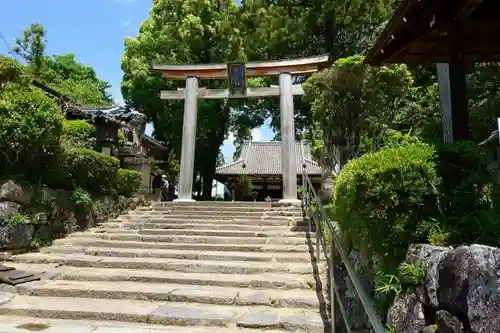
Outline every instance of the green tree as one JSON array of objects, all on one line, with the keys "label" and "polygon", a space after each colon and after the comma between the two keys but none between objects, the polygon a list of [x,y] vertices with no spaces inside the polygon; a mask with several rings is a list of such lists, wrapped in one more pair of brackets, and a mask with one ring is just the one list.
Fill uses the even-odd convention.
[{"label": "green tree", "polygon": [[16,38],[16,45],[13,50],[16,53],[24,59],[25,59],[35,75],[37,77],[41,70],[43,65],[45,46],[47,41],[45,40],[46,32],[43,26],[39,23],[34,23],[26,30],[25,30],[22,38]]},{"label": "green tree", "polygon": [[312,113],[312,123],[306,135],[313,147],[314,152],[324,166],[332,170],[338,164],[343,165],[350,158],[358,156],[360,152],[376,150],[381,144],[381,138],[394,121],[401,107],[405,106],[413,83],[413,78],[405,65],[394,65],[377,68],[366,66],[363,62],[364,58],[360,56],[354,56],[337,60],[331,67],[312,76],[304,85],[305,93],[304,100],[310,104]]},{"label": "green tree", "polygon": [[[297,1],[244,0],[239,11],[239,22],[243,37],[246,53],[249,60],[267,60],[293,58],[323,54],[329,54],[332,62],[339,58],[363,53],[370,46],[383,24],[387,20],[395,5],[396,0],[339,0]],[[296,98],[294,104],[296,112],[295,121],[297,131],[295,136],[300,137],[301,133],[312,121],[312,115],[308,104],[302,102],[300,98]],[[272,120],[271,125],[276,133],[276,139],[280,139],[279,103],[278,99],[267,99],[261,107],[267,109]],[[277,84],[277,78],[266,78],[266,84]],[[306,78],[300,76],[295,78],[296,83],[304,82]]]},{"label": "green tree", "polygon": [[43,26],[39,23],[34,23],[28,29],[24,31],[24,37],[15,39],[17,46],[13,48],[16,53],[25,59],[35,79],[40,81],[70,98],[74,103],[82,105],[104,106],[112,104],[112,99],[107,91],[110,87],[109,83],[98,78],[94,69],[77,62],[74,54],[58,55],[51,57],[44,55],[45,48],[47,42],[46,37],[47,33]]},{"label": "green tree", "polygon": [[74,54],[70,53],[65,55],[56,55],[52,57],[45,57],[42,78],[48,85],[56,89],[60,92],[70,97],[76,103],[82,105],[89,105],[100,106],[109,105],[113,102],[108,90],[112,86],[106,81],[100,80],[92,67],[84,65],[76,61]]},{"label": "green tree", "polygon": [[[157,62],[173,64],[223,62],[230,60],[244,59],[243,44],[236,27],[236,14],[237,8],[233,0],[225,3],[199,0],[165,0],[155,1],[149,17],[141,26],[138,37],[125,39],[125,52],[121,62],[124,73],[122,84],[122,93],[125,99],[131,106],[144,112],[154,124],[155,129],[154,136],[166,143],[168,150],[165,154],[163,160],[173,158],[178,161],[182,139],[183,101],[163,101],[158,98],[159,91],[179,88],[184,86],[184,82],[163,79],[160,73],[156,73],[151,70],[151,62]],[[203,186],[203,195],[205,199],[211,197],[212,183],[219,150],[231,122],[231,108],[242,103],[237,101],[211,100],[199,100],[195,164],[195,174],[201,174]],[[200,86],[215,88],[227,86],[227,82],[223,81],[200,81]],[[166,165],[173,166],[179,164],[170,160]],[[164,170],[169,174],[176,170]]]}]

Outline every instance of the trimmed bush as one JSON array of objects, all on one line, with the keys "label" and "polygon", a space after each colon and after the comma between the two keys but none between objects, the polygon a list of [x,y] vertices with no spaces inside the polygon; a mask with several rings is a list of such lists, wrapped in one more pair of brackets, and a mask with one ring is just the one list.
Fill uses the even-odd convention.
[{"label": "trimmed bush", "polygon": [[75,147],[84,148],[92,148],[95,140],[95,127],[91,124],[84,120],[63,120],[63,140],[70,145]]},{"label": "trimmed bush", "polygon": [[334,190],[334,216],[339,224],[343,236],[357,248],[383,266],[378,268],[395,270],[397,266],[404,258],[407,247],[411,242],[425,241],[431,225],[427,222],[435,211],[440,180],[435,169],[433,148],[425,144],[415,143],[396,147],[383,149],[377,152],[367,154],[348,163],[336,179]]},{"label": "trimmed bush", "polygon": [[75,187],[81,187],[87,189],[91,192],[98,194],[114,194],[115,191],[116,177],[117,172],[120,166],[120,163],[118,159],[93,150],[82,148],[74,148],[69,151],[68,158],[68,166],[71,168],[69,174],[72,178]]},{"label": "trimmed bush", "polygon": [[142,182],[142,174],[138,171],[126,169],[119,169],[117,173],[116,182],[116,188],[117,194],[129,197],[132,197],[139,189]]},{"label": "trimmed bush", "polygon": [[49,187],[58,189],[73,190],[80,188],[87,190],[92,194],[116,194],[116,177],[120,164],[118,159],[90,149],[82,148],[72,148],[63,151],[59,157],[59,162],[57,168],[48,172],[44,177],[44,181]]}]

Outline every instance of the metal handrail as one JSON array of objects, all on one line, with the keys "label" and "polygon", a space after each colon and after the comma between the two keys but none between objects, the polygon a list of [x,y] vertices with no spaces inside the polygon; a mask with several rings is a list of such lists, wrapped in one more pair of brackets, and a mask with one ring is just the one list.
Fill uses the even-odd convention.
[{"label": "metal handrail", "polygon": [[[302,177],[303,185],[302,199],[303,205],[308,214],[308,219],[309,231],[311,231],[311,218],[314,220],[316,228],[316,262],[320,262],[320,244],[322,245],[323,251],[329,265],[330,275],[330,317],[331,323],[330,328],[332,333],[335,333],[335,299],[336,299],[348,333],[352,332],[343,305],[340,299],[338,289],[334,279],[334,266],[335,268],[334,255],[336,251],[339,254],[351,281],[361,302],[375,333],[387,333],[373,305],[371,300],[364,289],[352,265],[349,261],[346,251],[342,247],[340,239],[335,228],[328,217],[318,196],[309,178],[304,170]],[[322,231],[325,226],[330,231],[331,237],[329,247],[322,235]],[[317,204],[317,214],[312,214],[311,209],[312,199]]]}]

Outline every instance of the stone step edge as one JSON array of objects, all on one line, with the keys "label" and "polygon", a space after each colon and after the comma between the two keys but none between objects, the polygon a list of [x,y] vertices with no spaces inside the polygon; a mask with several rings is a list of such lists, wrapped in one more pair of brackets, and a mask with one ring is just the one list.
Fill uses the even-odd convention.
[{"label": "stone step edge", "polygon": [[82,254],[96,256],[116,257],[125,258],[164,258],[194,260],[240,261],[247,262],[266,262],[289,263],[307,263],[311,261],[310,253],[295,253],[292,255],[288,252],[273,252],[269,253],[259,252],[216,251],[205,251],[181,249],[176,250],[168,249],[160,249],[120,248],[93,246],[86,247],[86,246],[77,247],[68,244],[64,246],[56,245],[40,249],[40,253],[51,253]]},{"label": "stone step edge", "polygon": [[0,308],[0,315],[18,315],[64,319],[90,319],[113,320],[156,324],[186,326],[228,326],[247,327],[265,329],[280,329],[288,331],[304,330],[314,332],[324,332],[324,324],[317,310],[297,309],[286,309],[255,306],[251,307],[238,307],[198,304],[194,303],[174,303],[128,300],[118,300],[86,298],[72,298],[50,297],[27,296],[3,293]]},{"label": "stone step edge", "polygon": [[88,238],[71,237],[54,240],[52,245],[59,245],[70,246],[74,245],[81,246],[104,247],[127,248],[154,249],[185,249],[202,251],[209,249],[224,252],[228,251],[245,252],[270,253],[274,252],[291,253],[308,253],[314,251],[305,244],[301,245],[288,245],[248,244],[227,244],[221,243],[217,244],[189,243],[148,242],[146,241],[132,241],[110,240],[98,238]]},{"label": "stone step edge", "polygon": [[286,290],[238,288],[214,286],[194,286],[179,284],[163,284],[131,281],[79,281],[57,280],[44,280],[23,284],[15,287],[16,293],[27,296],[56,297],[113,299],[120,299],[173,302],[180,303],[194,303],[218,305],[245,306],[266,306],[272,308],[287,308],[318,309],[319,303],[315,290],[310,289]]},{"label": "stone step edge", "polygon": [[203,273],[240,274],[249,274],[278,272],[302,275],[308,275],[313,273],[312,265],[308,263],[293,263],[251,262],[229,262],[201,260],[188,260],[174,259],[152,258],[131,258],[109,257],[81,255],[43,254],[45,253],[30,253],[12,257],[13,262],[32,263],[49,263],[77,267],[116,268],[150,269],[191,273],[195,273],[189,270],[196,270],[198,274],[203,267]]},{"label": "stone step edge", "polygon": [[44,279],[50,280],[54,279],[72,281],[133,281],[149,283],[163,283],[208,286],[213,286],[239,288],[270,289],[281,290],[295,289],[298,290],[311,290],[316,288],[314,277],[312,275],[308,276],[278,273],[237,274],[239,275],[210,273],[192,273],[176,272],[147,269],[127,269],[82,267],[60,266],[57,264],[34,264],[16,263],[12,262],[7,265],[22,270],[42,274]]},{"label": "stone step edge", "polygon": [[[199,326],[193,327],[171,326],[148,324],[143,324],[115,321],[81,320],[42,318],[19,316],[0,316],[0,332],[5,333],[19,333],[24,331],[28,333],[35,330],[40,332],[63,333],[136,333],[138,332],[147,333],[213,333],[213,328]],[[283,331],[269,330],[264,331],[237,327],[231,328],[220,327],[216,329],[218,333],[277,333]],[[295,333],[307,333],[302,330]]]},{"label": "stone step edge", "polygon": [[103,227],[113,227],[113,228],[122,226],[125,227],[135,226],[139,227],[146,226],[154,226],[154,229],[177,230],[202,230],[207,227],[209,230],[226,231],[244,231],[267,232],[275,231],[280,232],[292,231],[296,228],[307,228],[307,225],[291,226],[287,224],[281,225],[264,225],[226,224],[211,223],[213,221],[206,221],[210,223],[194,223],[189,222],[185,223],[165,222],[156,222],[136,221],[125,220],[121,221],[111,221],[98,223],[98,226]]},{"label": "stone step edge", "polygon": [[[300,238],[308,236],[308,231],[249,231],[217,230],[203,229],[199,230],[183,229],[147,229],[149,228],[131,229],[107,228],[103,226],[96,228],[92,228],[85,232],[101,234],[103,233],[114,234],[120,233],[129,234],[149,235],[166,234],[182,236],[201,236],[224,237],[255,238]],[[310,232],[309,237],[314,235]]]},{"label": "stone step edge", "polygon": [[247,245],[277,245],[290,246],[294,245],[298,246],[302,246],[310,244],[315,245],[316,241],[315,237],[310,239],[293,237],[276,238],[227,237],[201,236],[159,235],[116,233],[86,233],[84,234],[71,234],[65,239],[78,239],[101,240],[127,241],[144,242],[151,242],[171,244],[184,244],[188,245],[205,244]]},{"label": "stone step edge", "polygon": [[[287,241],[290,242],[295,241],[301,243],[307,241],[306,234],[302,237],[244,237],[218,236],[188,235],[173,235],[151,234],[142,234],[135,232],[130,232],[112,232],[108,233],[104,232],[76,232],[68,235],[65,239],[76,238],[96,238],[103,239],[122,238],[118,240],[124,240],[123,238],[138,238],[143,240],[149,238],[153,238],[157,242],[171,242],[167,239],[174,239],[178,240],[182,239],[192,241],[199,242],[199,239],[212,240],[214,241],[221,240],[238,242],[243,241],[247,241],[242,243],[231,243],[234,244],[240,244],[251,243],[251,241],[259,241],[252,244],[276,244],[275,241],[281,244],[279,241],[283,241],[285,246]],[[311,242],[315,244],[315,237],[311,236]],[[268,242],[261,243],[261,241],[271,241],[274,243],[266,243]],[[232,244],[230,243],[220,243],[223,244]],[[214,245],[219,243],[210,243]]]}]

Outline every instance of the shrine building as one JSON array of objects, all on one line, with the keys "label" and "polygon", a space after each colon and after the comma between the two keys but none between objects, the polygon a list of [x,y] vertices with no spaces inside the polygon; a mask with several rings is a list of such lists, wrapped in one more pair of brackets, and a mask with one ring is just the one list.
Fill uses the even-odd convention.
[{"label": "shrine building", "polygon": [[[235,182],[238,177],[245,176],[250,177],[252,182],[252,190],[258,193],[257,201],[262,201],[268,196],[274,200],[283,198],[282,161],[282,147],[281,142],[245,142],[242,146],[241,154],[239,159],[231,163],[218,167],[215,174],[215,179],[224,184],[227,182]],[[302,185],[302,176],[305,166],[305,171],[313,184],[316,188],[320,188],[321,184],[322,169],[312,158],[309,145],[304,142],[295,142],[293,147],[296,158],[296,174],[298,187]]]}]

